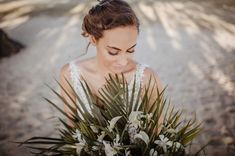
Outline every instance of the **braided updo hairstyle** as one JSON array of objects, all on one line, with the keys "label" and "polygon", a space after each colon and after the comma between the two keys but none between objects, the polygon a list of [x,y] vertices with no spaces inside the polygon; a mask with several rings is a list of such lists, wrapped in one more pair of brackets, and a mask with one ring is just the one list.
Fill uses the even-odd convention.
[{"label": "braided updo hairstyle", "polygon": [[[95,39],[98,40],[103,36],[103,30],[107,30],[121,26],[136,26],[138,33],[139,31],[139,21],[136,15],[128,3],[123,0],[97,0],[100,2],[99,3],[91,8],[86,16],[84,17],[82,25],[82,34],[84,37],[88,37],[90,35],[94,36]],[[87,46],[86,51],[87,51],[90,44],[90,42]]]}]

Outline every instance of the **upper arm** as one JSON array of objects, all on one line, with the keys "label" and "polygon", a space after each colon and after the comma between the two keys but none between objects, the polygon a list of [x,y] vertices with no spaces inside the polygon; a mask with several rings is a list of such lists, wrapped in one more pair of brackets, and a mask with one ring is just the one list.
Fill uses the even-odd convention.
[{"label": "upper arm", "polygon": [[160,93],[161,91],[162,93],[163,88],[159,78],[157,74],[150,68],[147,67],[144,72],[143,83],[143,84],[146,88],[149,84],[150,88],[154,87],[154,91],[156,95],[157,91],[158,89]]},{"label": "upper arm", "polygon": [[[69,66],[70,65],[66,64],[60,69],[60,83],[65,90],[69,93],[73,95],[73,93],[74,95],[73,90],[68,83],[69,82],[72,86],[72,83],[69,71]],[[61,87],[61,94],[64,94],[65,93]]]},{"label": "upper arm", "polygon": [[[66,101],[72,106],[73,106],[73,101],[75,101],[76,97],[74,92],[73,90],[68,83],[68,81],[71,85],[72,87],[72,83],[70,75],[69,65],[67,64],[65,64],[60,70],[60,83],[63,88],[63,90],[60,86],[60,93],[63,98],[65,98]],[[65,106],[65,110],[66,112],[70,112],[70,111],[67,106]]]},{"label": "upper arm", "polygon": [[[154,103],[157,98],[160,92],[161,93],[163,90],[162,85],[159,78],[155,72],[151,69],[150,68],[146,68],[144,74],[145,74],[144,76],[143,83],[145,87],[150,86],[150,91],[153,87],[153,91],[150,97],[150,94],[149,96],[150,92],[148,95],[150,98],[149,105],[148,104],[147,109],[151,108],[152,104]],[[161,126],[158,125],[164,124],[163,123],[164,119],[163,118],[163,114],[161,113],[159,117],[158,124],[156,127],[156,133],[159,133],[161,130]],[[156,104],[153,108],[157,109],[156,108],[156,106],[157,106]],[[164,106],[160,106],[160,108],[162,107]],[[161,97],[163,96],[162,94]]]},{"label": "upper arm", "polygon": [[[159,78],[157,74],[150,68],[146,68],[144,72],[143,83],[144,88],[148,87],[148,86],[150,87],[150,91],[149,90],[148,95],[150,99],[150,103],[149,107],[151,107],[151,104],[155,101],[158,96],[158,94],[162,92],[163,90],[163,88]],[[153,91],[152,92],[150,96],[150,92],[152,88],[153,88]],[[145,91],[145,90],[146,89],[142,90]],[[144,94],[143,92],[142,95]]]}]

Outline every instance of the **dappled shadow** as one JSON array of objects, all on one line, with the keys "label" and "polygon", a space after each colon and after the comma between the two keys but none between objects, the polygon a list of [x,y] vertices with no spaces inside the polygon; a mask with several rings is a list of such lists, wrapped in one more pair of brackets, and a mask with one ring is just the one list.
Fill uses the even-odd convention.
[{"label": "dappled shadow", "polygon": [[[157,63],[153,61],[152,65],[160,75],[164,75],[162,80],[169,84],[170,93],[172,97],[173,104],[182,104],[189,111],[196,111],[199,115],[200,120],[204,121],[204,134],[202,135],[200,144],[206,143],[206,141],[211,140],[208,148],[210,153],[214,155],[234,154],[234,134],[235,124],[234,120],[235,116],[235,82],[234,78],[235,64],[235,47],[234,43],[235,37],[234,15],[232,18],[234,12],[223,10],[218,10],[211,5],[207,4],[203,5],[192,2],[183,3],[175,1],[167,2],[160,2],[146,3],[148,2],[139,3],[136,7],[139,15],[144,14],[146,16],[140,16],[145,23],[150,26],[146,29],[151,32],[147,38],[151,38],[151,43],[155,43],[155,49],[151,48],[151,44],[147,51],[155,50],[145,55],[150,56],[160,57]],[[146,56],[145,61],[150,60]],[[163,70],[169,70],[168,74]],[[157,20],[154,23],[153,19]]]},{"label": "dappled shadow", "polygon": [[81,16],[86,12],[86,9],[90,8],[90,5],[93,5],[95,1],[91,0],[60,0],[56,1],[48,0],[35,0],[37,1],[29,0],[23,0],[15,1],[11,0],[11,1],[7,0],[7,1],[0,2],[0,22],[1,20],[0,27],[3,28],[7,28],[12,27],[14,28],[26,22],[31,18],[38,15],[61,16],[67,15],[78,14]]},{"label": "dappled shadow", "polygon": [[[199,143],[204,144],[207,140],[211,140],[209,153],[214,152],[214,155],[221,155],[230,149],[233,153],[234,143],[234,139],[235,120],[234,122],[235,112],[234,104],[235,98],[235,74],[235,47],[234,43],[235,37],[234,14],[233,10],[230,6],[220,7],[219,3],[214,4],[202,2],[184,1],[155,1],[133,0],[129,3],[132,5],[141,21],[141,28],[140,40],[137,46],[136,58],[141,62],[147,62],[158,74],[164,84],[168,84],[168,91],[174,105],[181,107],[190,112],[195,111],[199,114],[199,120],[204,120],[205,129]],[[3,131],[1,138],[4,143],[9,139],[22,139],[32,135],[32,131],[36,131],[45,134],[51,135],[52,131],[52,127],[44,122],[53,114],[46,102],[42,100],[39,96],[53,97],[47,88],[41,84],[47,82],[56,88],[56,84],[50,78],[57,75],[61,66],[77,56],[81,53],[86,44],[80,34],[81,19],[87,11],[94,3],[92,0],[86,1],[67,0],[55,1],[48,4],[49,0],[34,1],[26,0],[19,1],[8,1],[0,4],[1,21],[0,26],[5,29],[14,37],[29,47],[17,55],[0,61],[0,86],[1,106],[1,118],[7,118],[8,120],[2,120],[1,124]]]}]

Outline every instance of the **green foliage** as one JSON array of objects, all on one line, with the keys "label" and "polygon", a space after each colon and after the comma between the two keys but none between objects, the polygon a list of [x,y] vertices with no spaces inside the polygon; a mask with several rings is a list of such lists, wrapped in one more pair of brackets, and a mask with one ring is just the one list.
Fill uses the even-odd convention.
[{"label": "green foliage", "polygon": [[[155,156],[156,154],[169,155],[194,155],[186,152],[186,148],[193,139],[198,135],[201,130],[201,124],[197,124],[195,119],[184,123],[181,118],[182,112],[176,111],[174,107],[171,108],[164,96],[165,89],[159,92],[155,79],[151,78],[146,86],[141,85],[137,87],[136,78],[133,84],[131,92],[123,75],[109,75],[103,88],[99,90],[99,95],[94,95],[85,80],[80,81],[87,100],[91,107],[91,112],[89,112],[83,100],[76,94],[76,102],[60,83],[56,81],[72,102],[70,103],[56,91],[48,86],[57,96],[71,111],[73,115],[69,115],[46,97],[46,101],[53,106],[73,123],[73,127],[60,118],[59,120],[65,128],[59,129],[60,134],[58,138],[40,137],[33,137],[23,142],[17,142],[32,150],[31,152],[36,155],[64,155],[62,156],[80,155],[151,155]],[[69,81],[66,80],[72,90],[76,93]],[[153,95],[155,90],[158,95]],[[195,154],[201,154],[200,151]],[[98,100],[102,103],[97,103]],[[140,87],[141,89],[135,89]]]}]

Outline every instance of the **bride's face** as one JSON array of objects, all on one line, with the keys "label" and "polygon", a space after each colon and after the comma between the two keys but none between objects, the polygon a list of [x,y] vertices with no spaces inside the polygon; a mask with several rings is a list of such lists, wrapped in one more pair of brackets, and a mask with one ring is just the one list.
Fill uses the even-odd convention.
[{"label": "bride's face", "polygon": [[98,62],[103,66],[110,72],[115,73],[119,73],[123,72],[130,63],[133,58],[138,35],[138,32],[136,26],[128,26],[124,27],[119,27],[112,29],[104,31],[102,39],[101,37],[96,44]]}]

